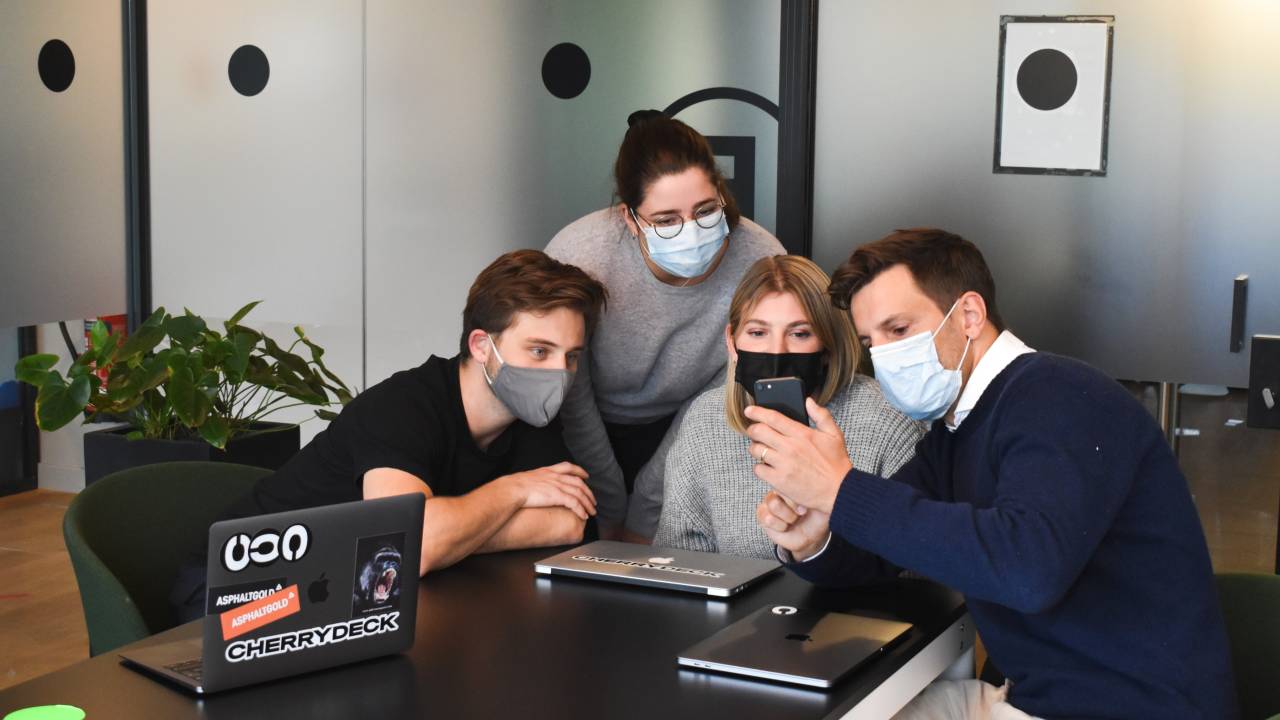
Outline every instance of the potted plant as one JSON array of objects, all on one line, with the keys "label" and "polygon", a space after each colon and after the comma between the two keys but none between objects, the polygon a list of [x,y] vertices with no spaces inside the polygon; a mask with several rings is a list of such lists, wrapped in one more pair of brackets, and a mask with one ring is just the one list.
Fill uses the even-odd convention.
[{"label": "potted plant", "polygon": [[[258,304],[257,300],[240,309],[217,330],[189,310],[172,316],[160,307],[126,339],[99,320],[91,330],[89,348],[74,361],[65,376],[53,369],[59,357],[51,354],[34,354],[18,360],[16,378],[38,388],[35,411],[38,428],[52,432],[84,414],[87,422],[107,418],[123,421],[126,426],[85,433],[86,484],[123,468],[171,460],[221,460],[277,469],[299,449],[299,425],[268,422],[264,418],[287,407],[314,406],[318,417],[331,420],[337,414],[328,408],[348,402],[353,397],[346,384],[323,364],[323,349],[308,339],[301,327],[294,327],[296,339],[285,349],[269,337],[239,323]],[[301,344],[310,357],[293,353]]]}]

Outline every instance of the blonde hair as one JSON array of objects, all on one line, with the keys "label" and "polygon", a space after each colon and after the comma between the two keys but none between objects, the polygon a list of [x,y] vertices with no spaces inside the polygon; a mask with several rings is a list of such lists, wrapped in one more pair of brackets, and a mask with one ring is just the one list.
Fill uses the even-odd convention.
[{"label": "blonde hair", "polygon": [[[730,338],[734,338],[747,316],[764,296],[774,293],[789,293],[799,302],[814,333],[822,344],[828,360],[826,381],[812,399],[824,406],[851,381],[856,371],[860,354],[849,314],[832,306],[828,294],[830,279],[826,273],[809,259],[791,254],[761,258],[744,274],[731,300],[728,323]],[[747,391],[736,382],[736,364],[732,358],[728,361],[725,388],[725,408],[727,423],[737,432],[745,434],[750,423],[742,412],[751,403]]]}]

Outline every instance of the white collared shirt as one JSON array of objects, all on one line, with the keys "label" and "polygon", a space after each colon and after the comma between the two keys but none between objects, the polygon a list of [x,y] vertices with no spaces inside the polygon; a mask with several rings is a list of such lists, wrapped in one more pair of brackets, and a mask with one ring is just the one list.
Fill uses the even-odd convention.
[{"label": "white collared shirt", "polygon": [[946,423],[947,430],[954,432],[973,409],[992,381],[1018,357],[1035,351],[1024,343],[1009,331],[1005,329],[998,337],[973,370],[959,398],[954,413],[954,425]]}]

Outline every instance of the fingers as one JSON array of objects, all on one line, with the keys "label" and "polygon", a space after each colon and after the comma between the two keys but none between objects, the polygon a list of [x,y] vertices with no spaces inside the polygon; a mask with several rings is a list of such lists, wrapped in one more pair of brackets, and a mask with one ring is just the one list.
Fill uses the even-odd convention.
[{"label": "fingers", "polygon": [[589,474],[581,467],[575,464],[566,461],[541,469],[550,471],[558,474],[567,475],[573,475],[585,480],[589,478]]},{"label": "fingers", "polygon": [[[795,514],[780,501],[775,494],[771,493],[757,506],[757,520],[762,528],[780,533],[785,533],[789,531],[795,518]],[[782,506],[781,512],[793,519],[788,521],[774,512],[778,510],[777,505]]]},{"label": "fingers", "polygon": [[747,418],[754,421],[759,425],[765,426],[784,436],[794,435],[809,429],[807,425],[803,425],[776,411],[758,406],[753,405],[746,408],[744,413]]},{"label": "fingers", "polygon": [[774,493],[767,496],[764,501],[770,513],[775,517],[781,520],[789,526],[797,521],[800,516],[791,506],[786,500],[777,494]]},{"label": "fingers", "polygon": [[555,501],[555,504],[560,505],[568,509],[584,521],[588,519],[589,515],[580,497],[559,487],[557,487],[551,490],[551,498]]},{"label": "fingers", "polygon": [[811,398],[806,398],[806,406],[809,416],[814,421],[816,430],[825,434],[844,436],[831,415],[827,410]]},{"label": "fingers", "polygon": [[595,503],[594,493],[581,477],[574,475],[567,475],[563,474],[555,476],[558,481],[567,483],[582,490],[588,497],[594,506]]},{"label": "fingers", "polygon": [[[763,423],[755,423],[748,427],[747,435],[753,441],[774,449],[778,448],[784,443],[784,436],[780,433],[768,425]],[[757,451],[754,456],[758,458],[760,453]]]},{"label": "fingers", "polygon": [[594,499],[590,494],[588,489],[583,486],[564,480],[558,480],[558,488],[562,494],[572,498],[583,508],[584,512],[594,515],[596,511]]}]

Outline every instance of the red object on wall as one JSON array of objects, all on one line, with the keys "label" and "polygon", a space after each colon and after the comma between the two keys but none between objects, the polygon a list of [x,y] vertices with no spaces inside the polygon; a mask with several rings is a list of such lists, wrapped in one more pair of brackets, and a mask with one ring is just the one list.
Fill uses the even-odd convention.
[{"label": "red object on wall", "polygon": [[[127,335],[127,316],[123,314],[117,315],[101,316],[95,319],[85,319],[84,324],[86,347],[92,348],[91,331],[96,321],[100,320],[108,326],[110,333],[118,333],[121,337],[121,342]],[[108,377],[110,366],[95,368],[96,373],[105,384]]]}]

